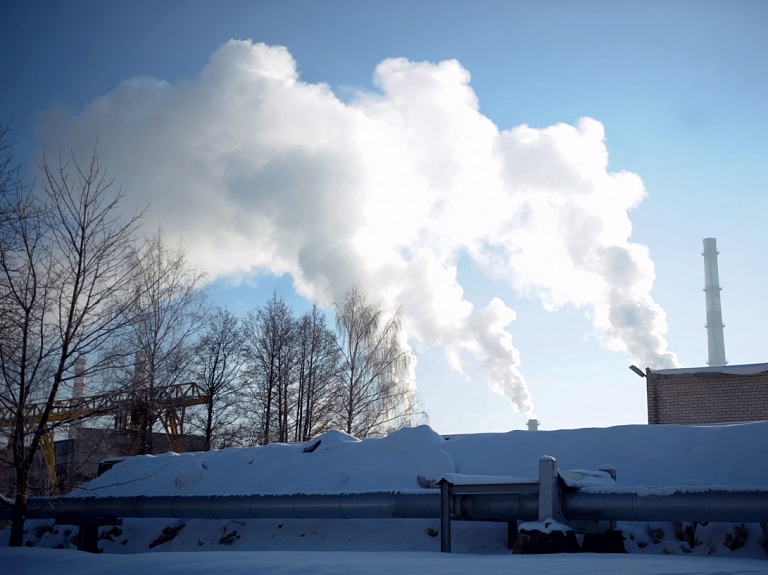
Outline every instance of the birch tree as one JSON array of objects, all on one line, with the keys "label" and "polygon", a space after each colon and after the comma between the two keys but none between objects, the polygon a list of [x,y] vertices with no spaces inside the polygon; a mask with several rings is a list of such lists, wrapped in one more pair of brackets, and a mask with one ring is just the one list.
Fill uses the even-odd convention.
[{"label": "birch tree", "polygon": [[401,327],[399,310],[388,319],[379,305],[368,302],[366,292],[356,283],[347,291],[343,300],[334,304],[336,315],[336,328],[341,361],[339,375],[339,426],[348,433],[360,437],[380,434],[391,428],[399,427],[410,410],[407,405],[414,400],[407,385],[409,353],[401,348],[399,341]]}]

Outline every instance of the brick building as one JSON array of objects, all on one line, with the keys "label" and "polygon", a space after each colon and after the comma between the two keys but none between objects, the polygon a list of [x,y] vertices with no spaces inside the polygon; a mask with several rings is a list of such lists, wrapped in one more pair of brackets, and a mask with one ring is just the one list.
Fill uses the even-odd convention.
[{"label": "brick building", "polygon": [[649,424],[705,424],[758,421],[768,420],[768,363],[757,364],[693,368],[669,369],[646,372]]}]

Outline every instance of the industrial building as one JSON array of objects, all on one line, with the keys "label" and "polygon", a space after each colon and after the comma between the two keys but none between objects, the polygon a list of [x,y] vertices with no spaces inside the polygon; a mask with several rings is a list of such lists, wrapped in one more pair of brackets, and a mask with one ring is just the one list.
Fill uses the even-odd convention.
[{"label": "industrial building", "polygon": [[768,420],[768,362],[759,364],[671,369],[646,371],[646,378],[649,424],[711,424]]},{"label": "industrial building", "polygon": [[646,369],[645,373],[633,367],[635,371],[646,377],[648,414],[648,424],[711,424],[768,420],[768,363],[727,366],[721,305],[716,238],[705,238],[703,243],[706,307],[706,324],[708,348],[708,367],[655,370]]},{"label": "industrial building", "polygon": [[[117,458],[139,454],[156,454],[170,451],[181,452],[201,450],[204,446],[204,438],[183,432],[187,408],[205,404],[207,395],[195,382],[175,384],[155,390],[151,399],[153,410],[148,409],[149,402],[146,380],[146,361],[143,354],[137,352],[134,377],[131,385],[114,392],[88,396],[86,392],[87,361],[83,356],[76,361],[72,397],[54,401],[48,416],[49,432],[42,436],[39,451],[32,467],[29,482],[32,493],[65,493],[98,475],[100,464],[105,458]],[[13,493],[15,479],[11,454],[7,445],[0,452],[0,493]],[[31,404],[26,415],[28,424],[37,424],[45,404]],[[0,410],[0,427],[9,428],[15,423],[8,410]],[[86,427],[86,422],[100,421],[100,426]],[[155,429],[162,426],[164,432]]]}]

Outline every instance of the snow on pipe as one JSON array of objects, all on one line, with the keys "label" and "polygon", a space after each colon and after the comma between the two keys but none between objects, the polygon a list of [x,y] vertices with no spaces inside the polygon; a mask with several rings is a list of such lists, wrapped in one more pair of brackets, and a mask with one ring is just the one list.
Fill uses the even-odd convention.
[{"label": "snow on pipe", "polygon": [[[448,493],[450,514],[456,518],[492,521],[532,521],[561,514],[565,520],[656,521],[768,522],[768,489],[752,488],[602,488],[566,488],[560,479],[555,458],[544,455],[540,460],[539,480],[521,492],[493,491],[494,485],[484,483],[482,492],[457,494]],[[267,518],[283,519],[428,518],[441,518],[441,493],[435,490],[427,492],[383,492],[316,494],[148,496],[29,498],[27,506],[26,518],[52,518],[74,522],[102,518],[181,518],[228,519]],[[12,502],[0,496],[0,519],[10,519]]]}]

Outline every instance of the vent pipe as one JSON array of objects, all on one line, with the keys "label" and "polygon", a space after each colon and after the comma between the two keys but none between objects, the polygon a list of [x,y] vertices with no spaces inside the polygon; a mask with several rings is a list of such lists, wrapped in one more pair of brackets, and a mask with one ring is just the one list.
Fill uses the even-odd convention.
[{"label": "vent pipe", "polygon": [[720,290],[717,257],[719,252],[717,251],[715,238],[707,238],[703,240],[703,253],[705,268],[705,278],[706,310],[708,342],[708,366],[725,366],[727,362],[725,357],[724,338],[720,294]]}]

